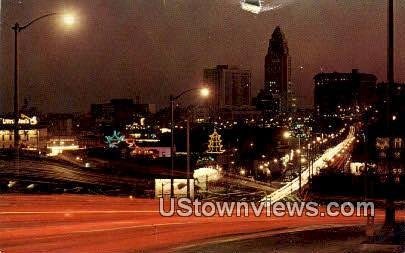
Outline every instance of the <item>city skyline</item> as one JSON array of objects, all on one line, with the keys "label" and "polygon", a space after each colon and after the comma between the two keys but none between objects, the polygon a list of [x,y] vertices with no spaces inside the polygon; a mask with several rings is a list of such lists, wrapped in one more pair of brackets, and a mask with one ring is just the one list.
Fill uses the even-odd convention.
[{"label": "city skyline", "polygon": [[[44,111],[88,111],[91,103],[105,102],[114,97],[142,97],[144,103],[156,103],[161,106],[168,105],[167,98],[171,91],[175,93],[185,87],[192,87],[202,81],[202,71],[205,67],[220,64],[238,65],[244,69],[252,69],[252,97],[263,86],[264,78],[263,60],[272,31],[279,24],[287,35],[292,58],[292,78],[300,105],[312,105],[312,77],[322,69],[326,72],[348,72],[354,67],[376,75],[380,81],[385,81],[385,24],[385,3],[377,1],[341,3],[337,1],[299,1],[277,10],[256,15],[242,11],[236,1],[218,1],[202,2],[192,1],[185,3],[166,1],[165,6],[159,1],[126,3],[119,1],[108,3],[97,2],[93,4],[71,1],[67,3],[42,1],[2,1],[2,19],[9,24],[18,21],[24,22],[30,18],[48,11],[74,8],[80,16],[78,28],[63,32],[53,21],[46,21],[22,36],[20,44],[21,98],[31,97],[31,104]],[[6,52],[12,52],[12,30],[3,22],[1,36],[2,43],[1,72],[3,86],[1,112],[11,111],[12,103],[12,57]],[[397,57],[396,79],[400,83],[404,78],[402,69],[404,57]],[[405,39],[400,32],[396,37],[398,53]],[[404,16],[396,15],[397,30],[402,30]],[[404,3],[398,2],[396,7],[399,14],[404,7]],[[301,66],[305,67],[299,77],[295,69]],[[156,26],[147,23],[157,16]],[[376,17],[368,22],[361,22],[369,16]],[[195,25],[190,25],[194,18],[199,18]],[[53,96],[61,90],[64,96]],[[340,22],[327,22],[333,18]],[[192,98],[184,100],[190,103]],[[160,92],[156,97],[157,88]]]},{"label": "city skyline", "polygon": [[0,94],[0,252],[230,252],[401,252],[405,247],[405,58],[401,51],[405,45],[404,1],[358,0],[113,0],[0,0],[1,32],[0,72],[2,87]]}]

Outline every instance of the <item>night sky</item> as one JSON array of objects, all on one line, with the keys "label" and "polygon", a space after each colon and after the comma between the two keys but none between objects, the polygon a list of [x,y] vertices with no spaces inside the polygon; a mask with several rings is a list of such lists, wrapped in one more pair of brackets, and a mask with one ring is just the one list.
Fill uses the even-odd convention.
[{"label": "night sky", "polygon": [[[62,27],[56,17],[41,21],[20,34],[20,71],[21,99],[30,98],[30,104],[46,112],[59,112],[88,111],[91,103],[107,102],[110,98],[142,96],[142,102],[164,105],[170,92],[176,93],[199,84],[202,79],[202,68],[219,64],[237,65],[253,70],[253,95],[263,86],[264,70],[264,59],[271,34],[277,24],[281,26],[288,40],[293,67],[292,74],[300,104],[307,106],[312,104],[312,77],[321,70],[350,72],[352,68],[358,68],[363,72],[375,73],[380,80],[385,80],[386,56],[386,0],[299,0],[277,10],[256,15],[240,10],[239,0],[78,0],[74,1],[50,0],[2,0],[1,51],[1,104],[0,112],[12,111],[13,34],[9,24],[24,23],[35,17],[51,12],[73,11],[78,17],[77,24],[69,29]],[[396,81],[405,81],[405,1],[396,0]],[[189,97],[185,102],[191,101],[194,97]]]}]

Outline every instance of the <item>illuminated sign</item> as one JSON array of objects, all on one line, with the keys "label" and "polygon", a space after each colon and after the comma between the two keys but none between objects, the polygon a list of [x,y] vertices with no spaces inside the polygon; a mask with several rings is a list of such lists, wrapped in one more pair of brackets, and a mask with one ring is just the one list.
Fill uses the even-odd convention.
[{"label": "illuminated sign", "polygon": [[[156,198],[165,197],[169,197],[171,192],[171,179],[155,179],[155,196]],[[187,179],[174,179],[173,182],[174,196],[179,197],[186,197],[187,195]],[[190,191],[190,197],[194,199],[194,179],[189,179]]]},{"label": "illuminated sign", "polygon": [[105,139],[106,139],[105,143],[109,145],[107,146],[110,148],[117,148],[120,143],[125,142],[125,136],[123,136],[120,132],[116,131],[115,130],[111,136],[106,136]]},{"label": "illuminated sign", "polygon": [[[23,116],[19,119],[18,124],[23,125],[36,125],[38,124],[38,120],[36,116],[34,116],[31,118],[25,115],[20,115]],[[14,119],[0,118],[0,122],[4,125],[13,125],[14,123]]]}]

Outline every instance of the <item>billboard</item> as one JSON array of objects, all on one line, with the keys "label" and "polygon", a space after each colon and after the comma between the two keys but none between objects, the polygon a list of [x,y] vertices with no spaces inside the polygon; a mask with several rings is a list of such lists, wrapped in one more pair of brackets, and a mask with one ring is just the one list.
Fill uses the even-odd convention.
[{"label": "billboard", "polygon": [[[171,179],[155,179],[155,197],[158,198],[165,197],[163,198],[168,198],[170,197],[171,187]],[[187,197],[187,179],[174,179],[174,185],[173,183],[174,192],[174,196],[177,197]],[[190,183],[190,198],[194,198],[194,179],[189,179]]]}]

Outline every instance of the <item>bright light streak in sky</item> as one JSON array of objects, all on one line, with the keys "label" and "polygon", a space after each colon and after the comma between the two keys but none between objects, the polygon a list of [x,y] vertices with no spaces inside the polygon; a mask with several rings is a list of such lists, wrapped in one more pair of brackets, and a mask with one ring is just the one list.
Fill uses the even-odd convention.
[{"label": "bright light streak in sky", "polygon": [[296,1],[297,0],[240,0],[240,4],[242,9],[255,14],[261,14],[259,13],[270,11],[281,8],[292,3]]}]

